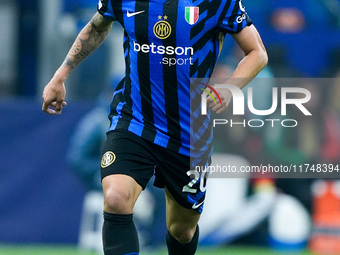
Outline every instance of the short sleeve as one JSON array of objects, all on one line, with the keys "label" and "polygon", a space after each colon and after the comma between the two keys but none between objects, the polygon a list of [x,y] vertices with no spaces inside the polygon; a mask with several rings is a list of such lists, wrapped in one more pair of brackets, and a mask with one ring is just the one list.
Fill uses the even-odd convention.
[{"label": "short sleeve", "polygon": [[242,3],[242,0],[231,0],[231,3],[225,8],[228,8],[225,15],[222,20],[222,24],[219,26],[223,29],[228,33],[236,33],[240,32],[243,28],[252,24],[251,20],[246,12],[245,8]]},{"label": "short sleeve", "polygon": [[111,0],[99,0],[97,7],[98,12],[104,17],[111,20],[116,20],[116,18],[114,14],[111,2]]}]

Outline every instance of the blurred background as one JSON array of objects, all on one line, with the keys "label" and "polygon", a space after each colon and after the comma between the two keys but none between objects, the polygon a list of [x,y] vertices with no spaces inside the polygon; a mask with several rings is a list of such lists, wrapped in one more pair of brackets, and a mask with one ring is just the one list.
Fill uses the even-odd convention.
[{"label": "blurred background", "polygon": [[[100,147],[109,124],[106,118],[112,90],[123,75],[122,29],[116,24],[108,38],[93,55],[72,73],[67,83],[67,105],[62,116],[47,116],[40,111],[42,90],[62,62],[78,33],[96,11],[97,0],[0,0],[0,240],[0,253],[9,254],[7,249],[22,245],[58,245],[84,248],[79,254],[85,254],[85,250],[100,250],[101,199],[98,166]],[[215,153],[231,156],[227,159],[252,165],[267,161],[273,164],[292,163],[324,163],[336,165],[340,163],[340,81],[340,0],[310,0],[288,1],[262,0],[243,0],[243,4],[261,35],[269,55],[269,65],[250,86],[265,86],[256,95],[266,108],[266,94],[274,85],[273,78],[309,78],[303,85],[312,91],[314,105],[313,120],[303,121],[299,128],[287,133],[280,128],[260,131],[233,129],[216,142]],[[310,249],[320,253],[329,252],[340,254],[340,212],[339,183],[335,180],[291,179],[255,178],[251,180],[234,180],[227,185],[235,189],[227,190],[235,202],[225,201],[219,210],[221,215],[211,215],[207,201],[207,218],[202,220],[202,225],[207,225],[207,231],[202,233],[201,245],[209,249],[231,245],[264,247],[270,255],[278,250],[291,251],[304,251]],[[163,197],[162,193],[150,186],[136,209],[136,216],[143,246],[157,254],[157,249],[163,245],[164,222]],[[215,72],[215,77],[227,77],[242,55],[228,35]],[[251,211],[256,212],[248,224],[235,226],[233,230],[225,231],[238,214]],[[242,253],[233,249],[231,254],[249,254],[249,249]],[[31,254],[26,248],[19,254]],[[216,250],[216,254],[224,254],[224,250]],[[286,218],[279,213],[285,211]],[[146,211],[145,204],[151,205]],[[222,187],[226,183],[216,184]],[[41,254],[48,254],[48,249]],[[78,254],[76,249],[71,254]]]}]

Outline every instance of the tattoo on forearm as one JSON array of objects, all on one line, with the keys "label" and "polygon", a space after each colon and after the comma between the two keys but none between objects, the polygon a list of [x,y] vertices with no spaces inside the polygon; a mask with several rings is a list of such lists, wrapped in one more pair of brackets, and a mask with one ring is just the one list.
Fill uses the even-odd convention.
[{"label": "tattoo on forearm", "polygon": [[78,38],[77,38],[69,52],[69,54],[75,56],[73,55],[77,55],[81,50],[82,46],[81,40]]},{"label": "tattoo on forearm", "polygon": [[111,26],[107,26],[106,28],[102,30],[96,27],[94,23],[95,20],[91,20],[84,28],[79,34],[67,55],[63,63],[73,69],[83,60],[88,56],[101,44],[108,34],[111,29]]}]

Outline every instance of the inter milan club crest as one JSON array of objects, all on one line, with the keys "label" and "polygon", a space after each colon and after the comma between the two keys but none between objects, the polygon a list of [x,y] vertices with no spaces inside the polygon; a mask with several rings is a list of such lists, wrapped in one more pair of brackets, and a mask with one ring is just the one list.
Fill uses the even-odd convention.
[{"label": "inter milan club crest", "polygon": [[199,7],[185,7],[185,20],[191,25],[195,24],[198,20],[199,16]]},{"label": "inter milan club crest", "polygon": [[162,21],[162,17],[160,14],[158,17],[159,21],[154,25],[153,30],[154,33],[156,37],[160,39],[164,39],[168,38],[171,34],[172,29],[170,23],[166,21],[168,18],[168,16],[163,16],[164,21],[163,19]]},{"label": "inter milan club crest", "polygon": [[101,162],[101,167],[104,168],[105,168],[111,165],[116,159],[116,155],[111,151],[107,151],[102,157]]}]

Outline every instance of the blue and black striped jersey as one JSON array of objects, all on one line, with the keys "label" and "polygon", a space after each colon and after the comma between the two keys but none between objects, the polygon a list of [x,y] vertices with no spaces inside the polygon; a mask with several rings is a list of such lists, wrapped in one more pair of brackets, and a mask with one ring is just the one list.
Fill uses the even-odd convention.
[{"label": "blue and black striped jersey", "polygon": [[[125,57],[126,71],[125,77],[119,84],[114,92],[110,115],[111,125],[109,130],[126,129],[154,143],[186,155],[191,155],[195,150],[198,154],[210,151],[212,139],[212,128],[209,124],[209,115],[204,116],[203,126],[193,131],[191,116],[194,110],[191,104],[190,85],[192,78],[209,78],[212,74],[215,65],[226,33],[236,33],[251,23],[240,0],[99,0],[98,10],[105,18],[120,22],[124,30],[124,37],[123,44]],[[205,141],[203,146],[194,146],[195,140],[201,140],[203,136]]]}]

